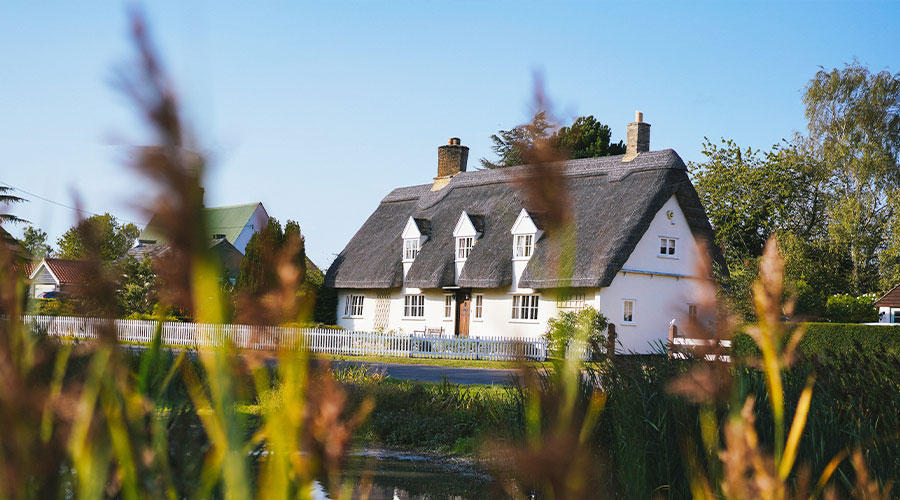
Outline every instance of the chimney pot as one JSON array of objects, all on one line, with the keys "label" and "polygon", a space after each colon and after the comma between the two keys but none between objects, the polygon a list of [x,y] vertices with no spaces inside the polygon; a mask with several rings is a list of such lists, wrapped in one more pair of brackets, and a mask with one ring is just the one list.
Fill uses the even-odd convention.
[{"label": "chimney pot", "polygon": [[650,137],[650,124],[643,121],[643,113],[639,111],[635,111],[635,121],[627,125],[626,141],[627,139],[626,150],[626,154],[621,161],[627,162],[631,161],[640,153],[649,151]]},{"label": "chimney pot", "polygon": [[460,138],[456,137],[452,137],[454,138],[450,138],[448,142],[448,145],[459,145],[462,143],[461,142]]}]

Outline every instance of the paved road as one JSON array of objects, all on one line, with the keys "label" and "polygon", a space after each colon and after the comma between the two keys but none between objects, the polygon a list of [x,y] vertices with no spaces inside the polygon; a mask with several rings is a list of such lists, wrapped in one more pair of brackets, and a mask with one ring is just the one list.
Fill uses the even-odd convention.
[{"label": "paved road", "polygon": [[517,371],[512,369],[497,369],[437,366],[427,365],[386,363],[378,362],[344,361],[335,361],[332,365],[336,367],[345,366],[355,366],[366,365],[377,371],[384,372],[386,376],[399,379],[415,380],[427,382],[441,382],[445,380],[450,383],[468,385],[512,385],[516,379]]},{"label": "paved road", "polygon": [[[516,381],[517,370],[509,369],[498,369],[436,366],[432,365],[404,364],[345,360],[332,361],[332,367],[349,367],[365,365],[392,378],[428,382],[441,382],[445,380],[451,383],[465,385],[511,385]],[[147,347],[142,345],[132,345],[125,348],[136,350],[141,350]]]}]

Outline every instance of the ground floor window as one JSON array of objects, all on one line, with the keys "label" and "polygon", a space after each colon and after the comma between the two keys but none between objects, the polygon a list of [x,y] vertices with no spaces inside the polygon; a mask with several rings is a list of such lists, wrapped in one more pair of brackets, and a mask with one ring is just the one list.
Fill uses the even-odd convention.
[{"label": "ground floor window", "polygon": [[453,315],[453,295],[445,295],[444,304],[444,316],[443,314],[444,319],[452,319]]},{"label": "ground floor window", "polygon": [[483,295],[474,295],[474,319],[481,319],[483,312]]},{"label": "ground floor window", "polygon": [[355,295],[351,294],[346,296],[345,307],[344,315],[348,317],[355,317],[362,316],[363,312],[364,295]]},{"label": "ground floor window", "polygon": [[893,309],[893,314],[892,323],[900,323],[900,309]]},{"label": "ground floor window", "polygon": [[404,295],[404,317],[411,318],[424,318],[424,302],[425,298],[424,295]]},{"label": "ground floor window", "polygon": [[623,323],[634,323],[634,305],[635,301],[632,299],[625,299],[623,302]]},{"label": "ground floor window", "polygon": [[537,320],[538,316],[539,295],[513,295],[512,314],[512,319],[517,320]]},{"label": "ground floor window", "polygon": [[585,293],[571,293],[571,294],[560,296],[557,300],[557,307],[561,309],[573,309],[580,310],[585,308]]}]

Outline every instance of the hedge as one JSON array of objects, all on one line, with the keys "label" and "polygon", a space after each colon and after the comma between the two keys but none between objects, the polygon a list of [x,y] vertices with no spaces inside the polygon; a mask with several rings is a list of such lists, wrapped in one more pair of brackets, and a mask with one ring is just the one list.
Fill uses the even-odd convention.
[{"label": "hedge", "polygon": [[[887,326],[844,323],[804,323],[806,331],[799,345],[800,352],[807,355],[830,353],[841,353],[853,350],[858,345],[863,352],[876,354],[891,352],[900,354],[900,326]],[[733,338],[733,352],[737,356],[756,354],[758,350],[753,340],[746,334],[741,333]]]}]

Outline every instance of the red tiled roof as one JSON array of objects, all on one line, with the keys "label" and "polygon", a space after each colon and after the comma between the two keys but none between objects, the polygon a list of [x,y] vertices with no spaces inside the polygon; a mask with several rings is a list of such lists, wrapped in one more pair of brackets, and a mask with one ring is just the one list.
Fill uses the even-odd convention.
[{"label": "red tiled roof", "polygon": [[897,285],[874,303],[878,307],[900,307],[900,285]]},{"label": "red tiled roof", "polygon": [[45,258],[43,261],[58,280],[62,283],[83,283],[90,278],[87,263],[86,261],[69,259]]}]

